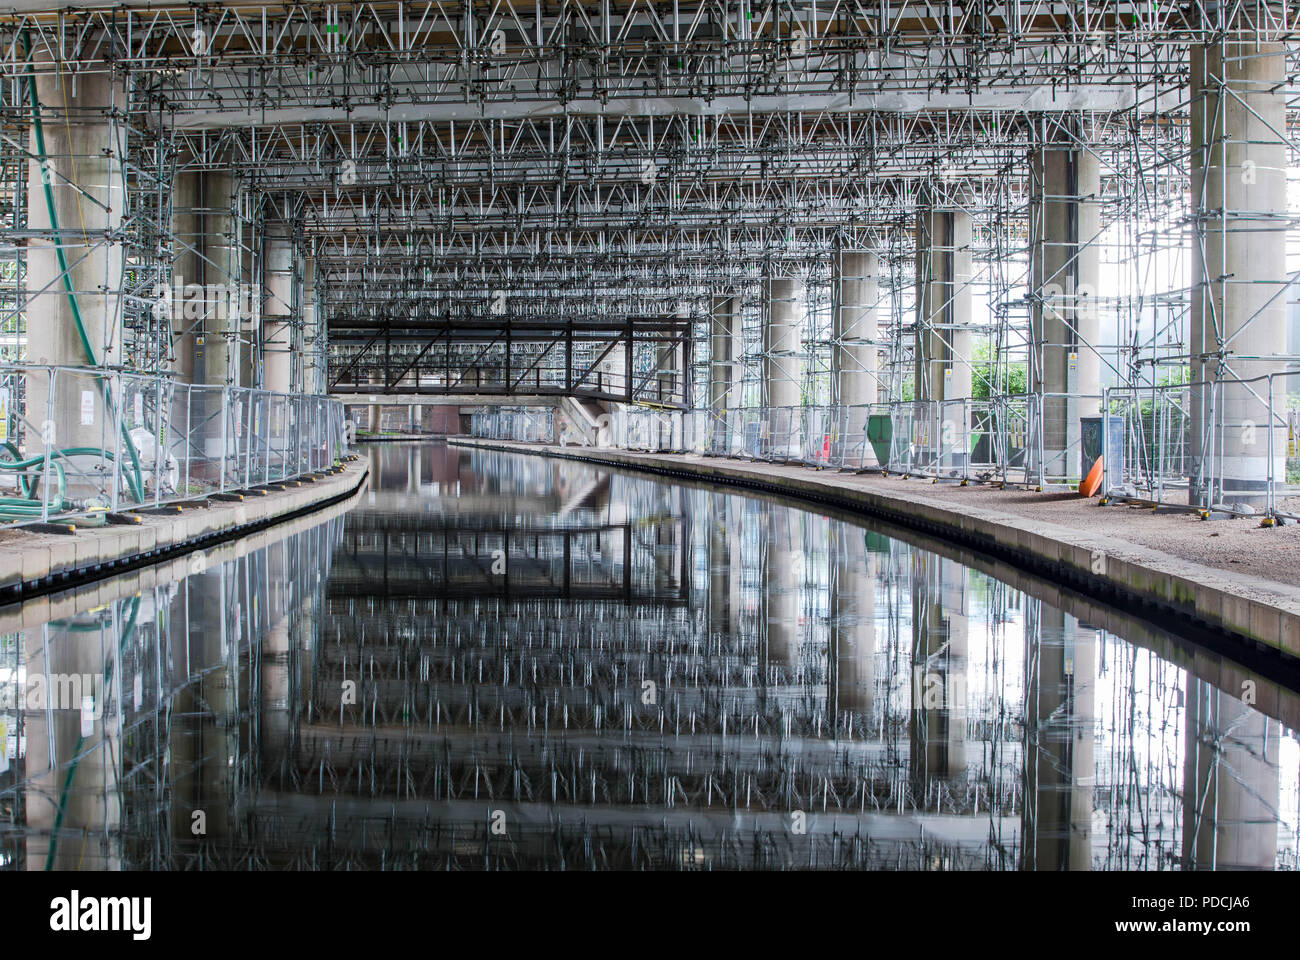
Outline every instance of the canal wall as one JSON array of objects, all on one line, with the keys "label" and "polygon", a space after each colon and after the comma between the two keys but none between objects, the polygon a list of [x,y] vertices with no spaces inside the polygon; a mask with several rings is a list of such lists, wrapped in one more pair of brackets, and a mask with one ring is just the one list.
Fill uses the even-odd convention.
[{"label": "canal wall", "polygon": [[188,502],[159,512],[143,511],[120,515],[121,522],[95,528],[79,527],[73,533],[36,532],[20,527],[0,531],[0,605],[19,603],[174,558],[248,534],[351,498],[368,481],[368,460],[354,456],[334,469],[244,493],[242,500],[208,499]]},{"label": "canal wall", "polygon": [[[1068,526],[968,502],[955,503],[945,495],[954,488],[898,479],[817,470],[802,466],[759,463],[691,455],[651,454],[619,450],[557,447],[471,439],[449,439],[451,445],[533,454],[637,470],[675,479],[738,488],[838,509],[852,515],[865,516],[982,554],[1200,640],[1217,651],[1253,665],[1260,659],[1282,659],[1285,674],[1294,672],[1300,652],[1300,589],[1289,584],[1209,566],[1084,526]],[[1283,548],[1277,562],[1300,567],[1300,553]],[[1271,531],[1258,531],[1262,538],[1275,535]]]},{"label": "canal wall", "polygon": [[281,518],[251,533],[222,539],[212,546],[202,547],[155,562],[137,566],[121,573],[38,596],[22,603],[0,606],[0,633],[36,628],[48,622],[68,619],[95,610],[112,601],[179,581],[186,577],[257,552],[349,512],[363,496],[368,483],[364,481],[351,492],[322,505],[318,504],[294,516]]}]

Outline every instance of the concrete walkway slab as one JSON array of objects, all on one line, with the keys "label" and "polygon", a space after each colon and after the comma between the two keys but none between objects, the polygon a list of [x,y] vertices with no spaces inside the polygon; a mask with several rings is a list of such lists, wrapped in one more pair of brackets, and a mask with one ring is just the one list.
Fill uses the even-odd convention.
[{"label": "concrete walkway slab", "polygon": [[287,485],[264,496],[249,496],[240,501],[208,500],[185,505],[175,514],[142,513],[137,524],[79,528],[74,534],[42,533],[16,527],[0,531],[0,605],[19,602],[174,557],[231,538],[243,536],[283,520],[309,512],[348,497],[360,489],[368,477],[368,460],[355,459],[313,481]]}]

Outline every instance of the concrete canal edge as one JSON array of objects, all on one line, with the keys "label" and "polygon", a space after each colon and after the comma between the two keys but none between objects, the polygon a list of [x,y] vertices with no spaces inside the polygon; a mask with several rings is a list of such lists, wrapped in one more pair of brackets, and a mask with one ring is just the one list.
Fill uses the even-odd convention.
[{"label": "concrete canal edge", "polygon": [[79,529],[73,534],[31,532],[21,527],[0,531],[0,605],[17,603],[160,562],[251,533],[347,499],[363,488],[370,470],[366,458],[353,458],[334,470],[271,486],[261,494],[249,493],[240,500],[210,499],[183,505],[177,513],[138,513],[139,522]]},{"label": "concrete canal edge", "polygon": [[1100,601],[1126,610],[1180,632],[1217,634],[1229,643],[1213,644],[1222,652],[1234,649],[1251,661],[1261,652],[1278,656],[1294,671],[1300,653],[1300,591],[1288,586],[1194,563],[1116,538],[1096,535],[1055,524],[963,504],[959,509],[905,481],[898,481],[906,496],[855,487],[854,476],[797,466],[587,448],[573,449],[452,437],[448,442],[458,446],[538,455],[630,469],[676,479],[729,486],[835,508],[879,520],[982,553]]}]

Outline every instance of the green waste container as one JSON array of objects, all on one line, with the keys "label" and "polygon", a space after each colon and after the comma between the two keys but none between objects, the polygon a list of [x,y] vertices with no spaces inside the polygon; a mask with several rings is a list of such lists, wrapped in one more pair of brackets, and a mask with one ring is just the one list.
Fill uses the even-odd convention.
[{"label": "green waste container", "polygon": [[888,414],[871,414],[867,420],[867,438],[871,445],[880,465],[885,466],[889,463],[892,444],[892,416]]}]

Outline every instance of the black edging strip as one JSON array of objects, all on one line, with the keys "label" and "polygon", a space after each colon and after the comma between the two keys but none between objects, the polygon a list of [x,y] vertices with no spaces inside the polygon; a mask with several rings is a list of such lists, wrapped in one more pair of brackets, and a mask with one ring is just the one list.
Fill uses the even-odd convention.
[{"label": "black edging strip", "polygon": [[149,551],[78,568],[66,568],[53,572],[38,580],[24,581],[20,578],[15,582],[0,586],[0,607],[22,603],[40,596],[69,589],[156,564],[172,558],[233,540],[295,518],[313,513],[347,499],[359,491],[369,473],[367,467],[353,487],[323,500],[313,502],[288,512],[213,531]]},{"label": "black edging strip", "polygon": [[475,442],[458,444],[454,439],[449,443],[468,449],[481,449],[570,460],[605,467],[654,474],[681,481],[737,487],[789,499],[830,506],[847,514],[865,516],[961,546],[1123,612],[1169,634],[1205,648],[1295,692],[1300,692],[1300,658],[1169,602],[1136,591],[1113,579],[1080,571],[1073,566],[999,543],[995,538],[920,518],[913,514],[831,493],[792,489],[770,481],[724,474],[708,474],[685,468],[666,467],[658,464],[618,461],[545,449],[533,450]]}]

